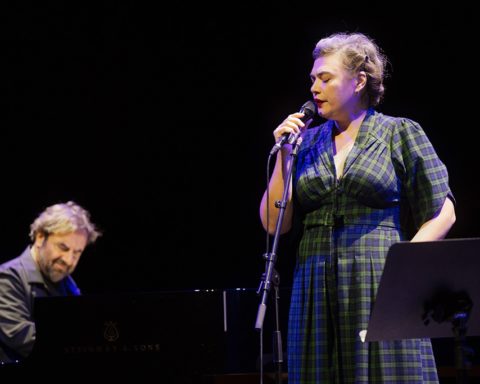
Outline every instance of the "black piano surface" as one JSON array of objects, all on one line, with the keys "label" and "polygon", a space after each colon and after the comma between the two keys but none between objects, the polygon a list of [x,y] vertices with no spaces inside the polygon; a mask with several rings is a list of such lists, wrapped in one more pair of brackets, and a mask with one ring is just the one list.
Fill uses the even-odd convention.
[{"label": "black piano surface", "polygon": [[[240,376],[231,382],[222,378],[234,374],[258,372],[259,335],[254,328],[259,301],[254,289],[228,289],[123,293],[35,299],[35,316],[37,327],[37,340],[32,354],[25,361],[0,368],[0,381],[7,383],[17,383],[47,379],[51,383],[88,383],[115,382],[180,384],[195,383],[206,384],[259,382],[255,379],[250,381]],[[451,383],[454,378],[453,343],[451,339],[432,339],[442,384]],[[264,326],[264,356],[265,372],[273,371],[271,360],[274,318],[273,313],[273,297],[269,297]],[[287,324],[290,289],[281,288],[280,314],[283,343],[286,348]],[[477,352],[473,358],[474,366],[480,366],[480,337],[468,337],[468,344]],[[282,370],[287,371],[286,353]],[[480,382],[477,375],[471,382]]]},{"label": "black piano surface", "polygon": [[[212,383],[212,377],[221,374],[258,371],[259,335],[254,328],[258,306],[260,299],[253,289],[202,290],[105,294],[70,297],[39,298],[35,300],[35,318],[37,329],[37,338],[32,355],[17,367],[9,369],[14,375],[27,374],[33,378],[55,379],[55,372],[65,372],[71,380],[75,379],[79,382],[92,382],[124,380],[128,382],[189,383]],[[265,354],[270,354],[273,328],[273,300],[268,306],[264,332]],[[282,315],[282,326],[286,336],[286,324],[288,308],[289,290],[285,290],[281,303]]]}]

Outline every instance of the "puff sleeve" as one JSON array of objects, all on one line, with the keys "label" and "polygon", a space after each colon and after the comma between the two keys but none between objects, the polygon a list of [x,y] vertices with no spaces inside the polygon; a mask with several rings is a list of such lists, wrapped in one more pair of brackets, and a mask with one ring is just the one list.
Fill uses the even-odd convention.
[{"label": "puff sleeve", "polygon": [[402,197],[407,200],[415,231],[419,229],[425,222],[433,218],[442,207],[447,197],[455,203],[454,198],[449,186],[447,168],[439,158],[426,134],[419,124],[403,117],[398,122],[396,129],[392,137],[392,148],[393,158],[396,168],[400,170],[403,189]]}]

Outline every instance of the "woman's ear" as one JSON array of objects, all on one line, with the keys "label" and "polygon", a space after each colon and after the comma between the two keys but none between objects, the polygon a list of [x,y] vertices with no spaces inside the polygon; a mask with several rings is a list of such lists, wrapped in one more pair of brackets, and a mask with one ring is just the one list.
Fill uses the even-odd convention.
[{"label": "woman's ear", "polygon": [[367,82],[367,76],[365,71],[360,71],[357,75],[357,83],[355,88],[355,92],[358,93],[366,86]]}]

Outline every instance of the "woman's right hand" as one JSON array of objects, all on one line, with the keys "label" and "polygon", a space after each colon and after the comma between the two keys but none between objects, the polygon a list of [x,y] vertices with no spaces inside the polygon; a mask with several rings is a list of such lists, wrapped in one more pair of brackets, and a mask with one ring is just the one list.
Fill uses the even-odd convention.
[{"label": "woman's right hand", "polygon": [[276,142],[285,134],[289,135],[291,133],[297,134],[305,129],[306,125],[301,119],[305,114],[298,112],[290,115],[274,130],[273,134]]}]

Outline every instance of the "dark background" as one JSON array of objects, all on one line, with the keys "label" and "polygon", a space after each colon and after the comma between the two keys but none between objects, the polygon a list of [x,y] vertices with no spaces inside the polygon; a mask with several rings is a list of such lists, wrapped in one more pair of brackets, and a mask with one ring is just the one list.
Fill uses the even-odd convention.
[{"label": "dark background", "polygon": [[[149,6],[139,1],[49,2],[32,0],[2,3],[0,7],[1,69],[1,235],[0,262],[18,256],[28,243],[29,225],[46,206],[71,199],[88,209],[105,235],[86,251],[74,275],[84,293],[168,289],[257,287],[264,264],[260,257],[265,248],[265,236],[259,220],[258,205],[264,189],[267,154],[273,143],[272,129],[309,99],[311,53],[317,40],[333,32],[358,31],[372,36],[383,49],[391,62],[385,101],[378,109],[386,114],[409,117],[421,123],[450,172],[451,186],[457,200],[457,222],[448,237],[478,237],[479,189],[477,185],[477,154],[478,74],[476,18],[472,5],[463,2],[419,8],[418,2],[371,2],[334,5],[320,2],[237,2],[220,5],[153,2]],[[278,266],[284,286],[290,285],[293,262],[286,235],[280,246]]]},{"label": "dark background", "polygon": [[[259,220],[258,205],[265,186],[266,157],[273,144],[272,131],[282,120],[309,99],[311,52],[319,39],[334,32],[363,32],[375,39],[390,59],[385,100],[378,110],[389,115],[408,117],[420,123],[449,169],[452,189],[457,201],[457,222],[449,234],[450,238],[478,237],[480,233],[478,171],[478,22],[473,3],[462,1],[426,5],[420,1],[369,2],[241,1],[219,4],[174,2],[107,1],[83,2],[20,0],[0,3],[1,84],[0,158],[1,170],[0,263],[19,255],[28,244],[29,224],[50,204],[72,200],[87,208],[104,234],[94,246],[88,248],[73,275],[84,293],[91,293],[250,287],[257,288],[264,266],[265,235]],[[253,323],[257,300],[245,310],[239,306],[242,330],[237,335],[249,357],[234,357],[246,367],[254,363],[257,355]],[[277,265],[284,287],[290,286],[294,262],[288,234],[281,240]],[[434,340],[439,365],[452,365],[451,341]],[[288,296],[282,297],[282,314],[288,310]],[[272,326],[272,316],[267,314],[266,327]]]}]

